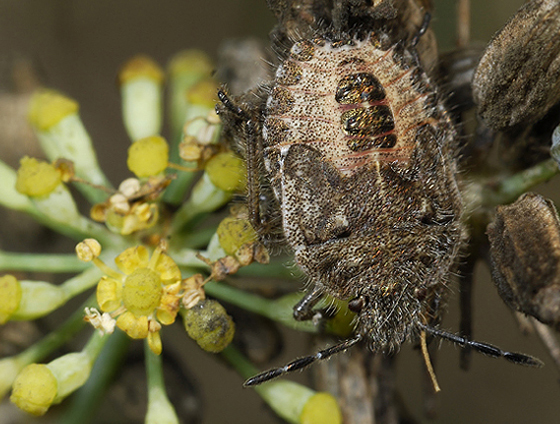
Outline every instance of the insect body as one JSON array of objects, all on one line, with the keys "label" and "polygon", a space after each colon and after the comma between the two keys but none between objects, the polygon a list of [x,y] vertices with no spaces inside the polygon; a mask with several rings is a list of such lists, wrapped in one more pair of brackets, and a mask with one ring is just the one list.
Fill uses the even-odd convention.
[{"label": "insect body", "polygon": [[268,98],[263,130],[263,154],[268,175],[280,206],[284,234],[295,255],[296,262],[309,277],[313,286],[295,310],[296,318],[303,319],[312,316],[311,308],[323,293],[352,301],[350,305],[358,314],[356,331],[375,350],[393,349],[417,331],[419,323],[428,324],[437,318],[437,306],[445,292],[445,284],[461,242],[462,230],[460,219],[462,204],[455,176],[455,132],[426,75],[417,65],[413,54],[372,34],[363,41],[332,42],[322,39],[295,43],[289,57],[278,69],[275,83]]},{"label": "insect body", "polygon": [[279,66],[261,114],[248,112],[237,106],[221,91],[222,114],[232,113],[242,123],[248,167],[248,196],[253,224],[262,235],[266,228],[258,202],[264,181],[272,187],[281,220],[282,231],[298,265],[310,279],[310,290],[294,308],[295,319],[304,320],[314,317],[313,308],[325,293],[349,302],[349,308],[357,313],[355,337],[312,356],[295,360],[284,367],[265,372],[247,381],[246,385],[257,384],[329,356],[363,340],[375,351],[392,351],[406,340],[422,336],[424,347],[426,332],[498,357],[504,356],[514,362],[536,365],[534,358],[502,351],[490,345],[470,341],[436,329],[447,290],[447,279],[453,270],[465,233],[460,219],[463,207],[457,180],[455,130],[430,80],[418,65],[416,55],[401,45],[392,43],[384,36],[371,33],[361,39],[331,41],[325,38],[301,41],[294,44],[287,59]]}]

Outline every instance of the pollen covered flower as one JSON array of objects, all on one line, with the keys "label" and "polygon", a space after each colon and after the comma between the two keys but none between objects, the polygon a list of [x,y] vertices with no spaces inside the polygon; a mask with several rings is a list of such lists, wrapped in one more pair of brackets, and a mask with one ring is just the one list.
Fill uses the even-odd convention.
[{"label": "pollen covered flower", "polygon": [[98,283],[97,290],[97,301],[102,312],[106,312],[116,319],[116,326],[125,332],[132,338],[137,339],[147,338],[151,350],[156,354],[160,354],[162,349],[159,331],[162,325],[168,325],[174,322],[180,305],[181,275],[178,267],[172,259],[164,253],[161,247],[157,247],[151,257],[146,247],[142,245],[127,249],[114,259],[120,273],[108,267],[98,258],[94,258],[94,263],[102,269],[105,274]]}]

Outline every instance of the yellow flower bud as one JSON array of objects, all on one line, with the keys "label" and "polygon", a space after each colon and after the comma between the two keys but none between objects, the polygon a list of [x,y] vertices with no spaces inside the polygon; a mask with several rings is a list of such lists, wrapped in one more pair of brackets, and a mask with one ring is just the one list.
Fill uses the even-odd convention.
[{"label": "yellow flower bud", "polygon": [[6,275],[1,277],[0,278],[0,324],[3,324],[8,321],[11,316],[18,308],[22,297],[22,290],[19,282],[13,275]]},{"label": "yellow flower bud", "polygon": [[331,394],[324,392],[319,392],[310,397],[304,406],[300,416],[300,424],[338,424],[342,423],[342,416],[336,400]]},{"label": "yellow flower bud", "polygon": [[186,94],[187,102],[198,105],[204,106],[208,108],[212,108],[216,104],[217,100],[217,91],[218,87],[216,81],[212,78],[208,77],[198,82],[191,87],[189,89]]},{"label": "yellow flower bud", "polygon": [[71,99],[53,90],[42,90],[35,93],[32,98],[30,103],[30,107],[28,115],[29,122],[40,131],[44,131],[48,130],[59,122],[64,118],[72,114],[76,114],[79,109],[78,103]]},{"label": "yellow flower bud", "polygon": [[337,309],[335,316],[326,323],[326,328],[328,332],[343,337],[350,337],[354,329],[354,321],[356,314],[348,309],[347,302],[333,298],[329,298],[329,302]]},{"label": "yellow flower bud", "polygon": [[96,258],[100,255],[101,251],[101,245],[97,240],[90,238],[84,240],[76,245],[76,253],[79,259],[85,262],[89,262]]},{"label": "yellow flower bud", "polygon": [[10,398],[11,402],[23,410],[34,415],[44,415],[49,408],[57,395],[58,387],[57,381],[52,371],[45,364],[31,364],[22,370],[15,380],[13,387],[12,394]]},{"label": "yellow flower bud", "polygon": [[192,49],[194,50],[187,50],[179,53],[173,58],[169,65],[169,69],[172,77],[176,77],[180,74],[199,75],[210,75],[214,68],[214,66],[209,57],[202,51]]},{"label": "yellow flower bud", "polygon": [[122,68],[119,73],[119,80],[120,84],[123,84],[137,78],[149,78],[154,80],[159,83],[163,81],[164,75],[162,69],[158,64],[148,57],[139,55],[129,60]]},{"label": "yellow flower bud", "polygon": [[217,155],[210,159],[206,165],[205,170],[211,181],[216,187],[229,192],[243,189],[246,184],[246,170],[243,160],[230,152],[225,152]]},{"label": "yellow flower bud", "polygon": [[61,182],[60,174],[52,164],[34,159],[26,156],[20,160],[20,167],[17,172],[16,189],[19,193],[32,197],[44,196],[50,194]]},{"label": "yellow flower bud", "polygon": [[232,217],[226,217],[219,225],[216,232],[221,246],[228,255],[234,255],[242,245],[253,242],[257,240],[257,235],[248,220]]},{"label": "yellow flower bud", "polygon": [[129,148],[128,153],[127,166],[134,174],[141,178],[156,175],[164,171],[168,165],[169,157],[169,148],[167,142],[161,136],[149,136],[136,141]]}]

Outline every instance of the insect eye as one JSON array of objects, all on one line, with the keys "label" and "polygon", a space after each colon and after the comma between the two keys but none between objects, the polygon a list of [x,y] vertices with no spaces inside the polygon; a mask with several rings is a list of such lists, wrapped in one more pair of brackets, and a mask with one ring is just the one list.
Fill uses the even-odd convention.
[{"label": "insect eye", "polygon": [[365,298],[362,296],[349,300],[348,305],[348,309],[353,312],[358,313],[363,309],[366,303]]}]

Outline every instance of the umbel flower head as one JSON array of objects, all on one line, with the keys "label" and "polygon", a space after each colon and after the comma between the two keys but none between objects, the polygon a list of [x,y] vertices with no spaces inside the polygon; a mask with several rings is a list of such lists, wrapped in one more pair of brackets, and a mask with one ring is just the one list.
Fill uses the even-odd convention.
[{"label": "umbel flower head", "polygon": [[141,245],[127,249],[114,259],[120,273],[106,266],[98,257],[100,250],[99,244],[95,240],[89,239],[79,244],[76,249],[79,258],[86,261],[91,260],[106,273],[97,284],[97,301],[101,310],[116,319],[116,326],[132,338],[137,339],[147,338],[151,351],[160,355],[162,348],[160,333],[161,325],[168,325],[174,322],[180,306],[181,274],[179,268],[171,258],[163,252],[161,245],[156,248],[150,258],[148,250],[145,246]]}]

